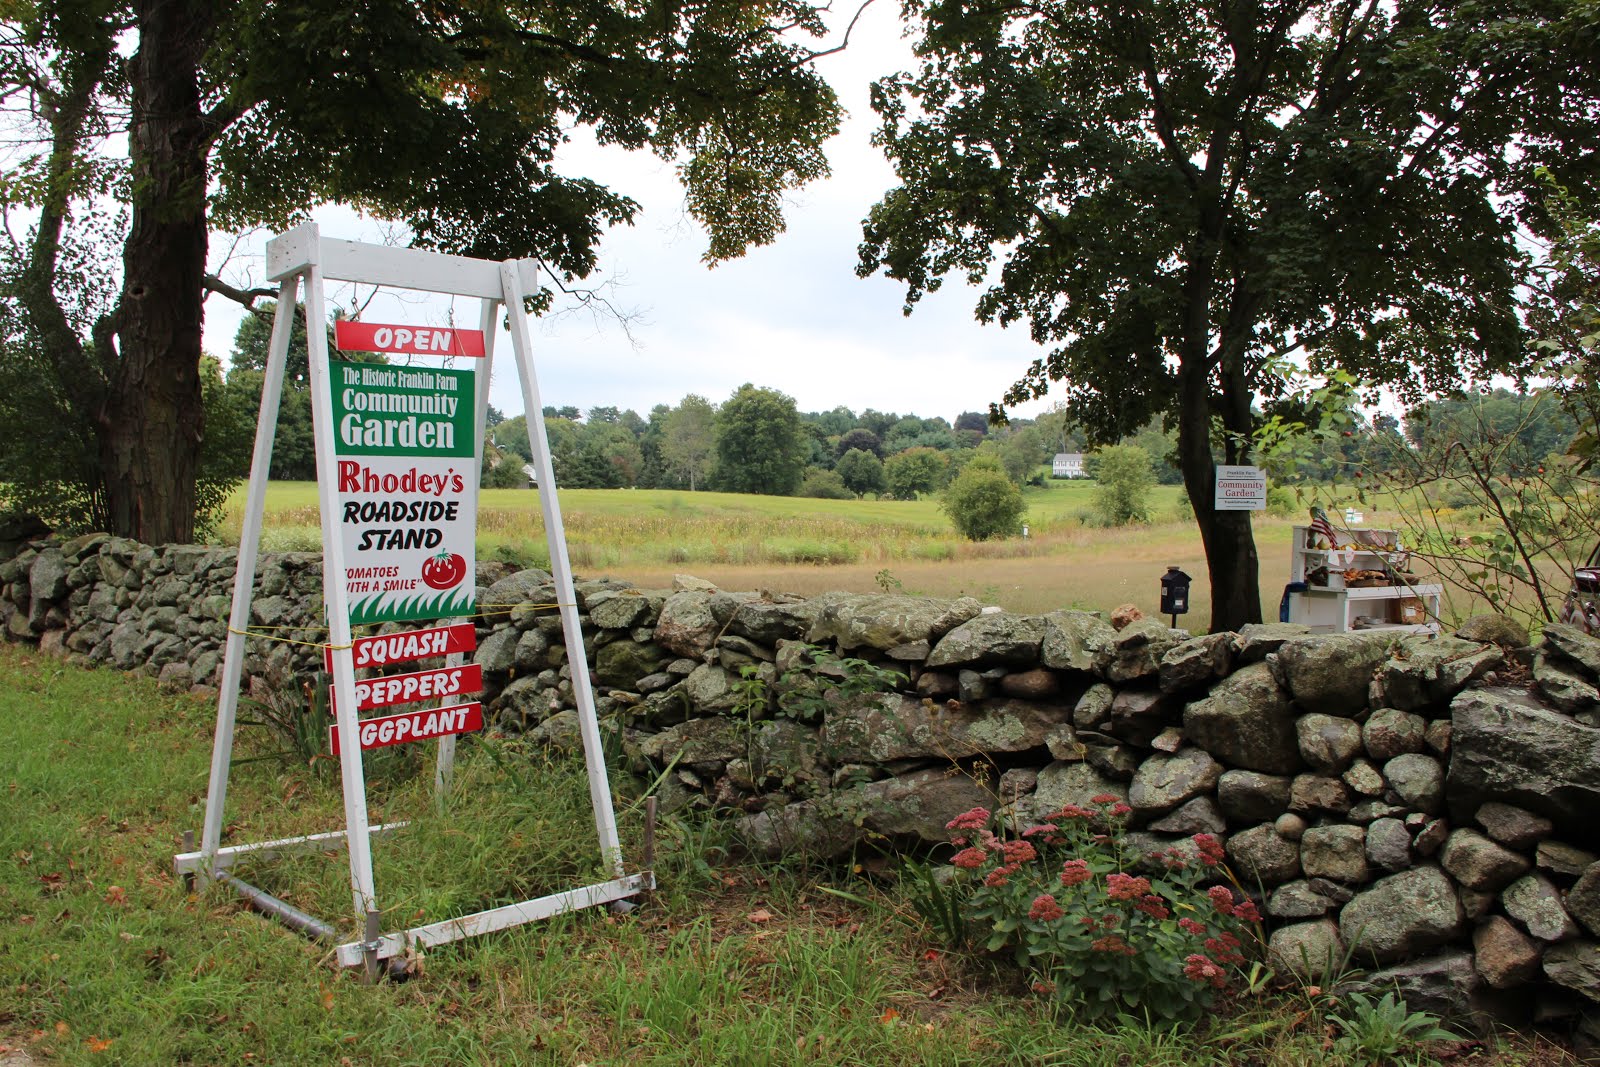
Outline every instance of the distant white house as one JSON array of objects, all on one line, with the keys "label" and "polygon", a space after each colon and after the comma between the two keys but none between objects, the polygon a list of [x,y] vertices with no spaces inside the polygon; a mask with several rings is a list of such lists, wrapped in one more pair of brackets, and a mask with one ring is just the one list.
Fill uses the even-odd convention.
[{"label": "distant white house", "polygon": [[1052,477],[1059,478],[1078,478],[1085,477],[1083,465],[1084,457],[1083,453],[1059,453],[1054,456],[1052,464]]},{"label": "distant white house", "polygon": [[522,470],[528,481],[528,488],[537,488],[537,468],[531,461],[522,465]]}]

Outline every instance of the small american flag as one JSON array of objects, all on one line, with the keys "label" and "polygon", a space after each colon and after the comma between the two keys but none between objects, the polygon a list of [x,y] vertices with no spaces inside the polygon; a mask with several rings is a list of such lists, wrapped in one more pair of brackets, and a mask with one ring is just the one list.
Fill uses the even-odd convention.
[{"label": "small american flag", "polygon": [[1309,510],[1311,518],[1309,532],[1326,540],[1329,548],[1337,548],[1339,541],[1336,529],[1332,525],[1326,513],[1320,506],[1312,505]]}]

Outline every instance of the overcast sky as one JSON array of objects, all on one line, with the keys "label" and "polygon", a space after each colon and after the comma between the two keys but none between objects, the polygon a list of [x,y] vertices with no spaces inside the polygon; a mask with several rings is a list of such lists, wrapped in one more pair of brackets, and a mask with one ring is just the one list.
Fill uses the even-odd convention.
[{"label": "overcast sky", "polygon": [[[534,323],[536,369],[544,404],[580,407],[613,405],[646,414],[657,403],[676,404],[686,393],[698,393],[719,404],[744,382],[777,388],[794,397],[801,410],[825,410],[837,405],[951,419],[964,410],[986,410],[1040,353],[1021,329],[979,325],[971,314],[978,292],[954,279],[941,292],[925,297],[911,317],[902,315],[903,287],[879,276],[862,281],[853,274],[864,215],[893,183],[892,171],[868,141],[876,123],[867,101],[870,80],[911,63],[894,0],[877,0],[863,13],[846,52],[818,61],[848,112],[842,132],[827,145],[833,176],[791,195],[787,231],[773,244],[711,270],[700,262],[706,238],[684,211],[684,197],[670,166],[648,155],[597,148],[579,132],[566,153],[565,173],[593,177],[635,198],[643,207],[634,226],[613,228],[602,241],[600,280],[615,283],[608,295],[616,306],[635,317],[627,332],[613,321],[578,312]],[[206,303],[205,349],[226,360],[243,310],[213,295]],[[442,324],[450,311],[444,302],[373,303],[362,316],[370,321]],[[323,209],[315,215],[325,235],[383,242],[384,230],[346,209]],[[229,281],[261,284],[261,252],[269,233],[245,236],[222,272]],[[490,401],[510,415],[522,409],[506,335],[502,332]],[[475,301],[457,301],[454,318],[463,326],[477,322]],[[229,250],[227,237],[213,236],[214,267]],[[1048,405],[1038,402],[1016,410],[1028,416]],[[348,304],[349,290],[329,297]]]}]

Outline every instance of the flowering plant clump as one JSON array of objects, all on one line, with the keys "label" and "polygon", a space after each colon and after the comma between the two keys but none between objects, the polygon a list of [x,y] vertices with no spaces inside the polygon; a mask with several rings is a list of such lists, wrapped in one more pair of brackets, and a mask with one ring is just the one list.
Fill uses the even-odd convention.
[{"label": "flowering plant clump", "polygon": [[1245,960],[1243,937],[1261,920],[1254,904],[1223,883],[1202,887],[1227,875],[1221,843],[1208,833],[1193,836],[1194,850],[1170,849],[1154,857],[1166,870],[1151,877],[1129,873],[1140,857],[1126,854],[1120,834],[1129,807],[1108,793],[1092,799],[1093,809],[1070,804],[1008,841],[996,835],[989,810],[976,808],[947,823],[961,849],[951,858],[966,918],[989,932],[988,950],[1011,949],[1018,964],[1033,972],[1032,988],[1050,995],[1081,1016],[1092,1018],[1127,1010],[1161,1019],[1197,1018]]}]

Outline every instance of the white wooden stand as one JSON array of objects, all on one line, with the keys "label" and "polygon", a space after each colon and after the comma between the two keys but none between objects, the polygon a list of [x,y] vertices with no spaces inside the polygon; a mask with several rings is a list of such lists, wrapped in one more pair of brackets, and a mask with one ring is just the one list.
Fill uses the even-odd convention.
[{"label": "white wooden stand", "polygon": [[[1288,622],[1308,625],[1314,633],[1334,633],[1365,629],[1417,633],[1439,633],[1442,586],[1436,583],[1396,583],[1373,586],[1347,586],[1343,573],[1346,569],[1377,570],[1392,574],[1406,553],[1373,546],[1337,549],[1306,547],[1312,537],[1306,525],[1291,528],[1291,560]],[[1407,600],[1421,606],[1421,620],[1408,623],[1396,617],[1398,606]],[[1360,535],[1377,542],[1394,544],[1396,530],[1363,530]],[[1320,571],[1323,575],[1321,585],[1309,580]]]},{"label": "white wooden stand", "polygon": [[[201,842],[174,857],[177,874],[204,884],[224,878],[263,911],[318,937],[331,927],[232,877],[227,870],[240,860],[347,846],[354,914],[367,925],[363,939],[338,946],[334,958],[341,967],[365,966],[371,977],[381,963],[412,951],[628,897],[654,887],[652,873],[625,874],[586,660],[564,531],[532,357],[524,296],[538,285],[534,260],[496,262],[323,238],[310,222],[273,239],[267,245],[267,276],[280,286],[265,374],[218,701],[216,729]],[[601,860],[613,876],[607,881],[428,925],[380,934],[370,839],[405,825],[369,826],[358,721],[343,543],[338,529],[329,358],[325,331],[324,282],[328,279],[481,299],[479,326],[485,337],[484,363],[477,379],[473,492],[477,489],[497,316],[503,307],[508,313],[513,351],[521,384],[551,565],[571,672]],[[274,435],[295,308],[303,285],[324,552],[324,604],[328,621],[346,829],[251,844],[223,846],[221,840],[238,701]],[[435,783],[441,795],[449,788],[454,755],[454,736],[440,740]]]}]

